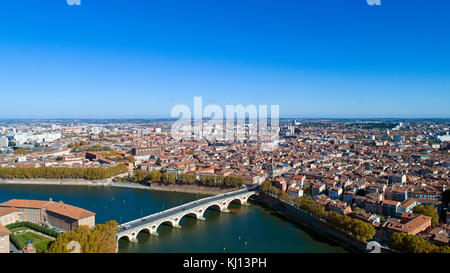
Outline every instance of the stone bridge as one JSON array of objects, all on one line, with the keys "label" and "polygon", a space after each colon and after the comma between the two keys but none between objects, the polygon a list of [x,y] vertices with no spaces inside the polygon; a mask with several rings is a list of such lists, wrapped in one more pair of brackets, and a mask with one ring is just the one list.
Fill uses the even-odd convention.
[{"label": "stone bridge", "polygon": [[237,202],[242,205],[246,205],[249,197],[257,193],[256,188],[246,188],[239,190],[217,195],[197,200],[154,214],[147,216],[119,225],[119,230],[116,237],[117,242],[122,238],[126,238],[132,242],[137,242],[137,236],[142,230],[152,235],[158,235],[157,231],[159,226],[163,224],[168,224],[176,228],[181,228],[180,223],[181,219],[186,216],[190,216],[200,220],[205,220],[204,215],[205,211],[209,208],[214,208],[223,212],[228,212],[228,207],[231,202]]}]

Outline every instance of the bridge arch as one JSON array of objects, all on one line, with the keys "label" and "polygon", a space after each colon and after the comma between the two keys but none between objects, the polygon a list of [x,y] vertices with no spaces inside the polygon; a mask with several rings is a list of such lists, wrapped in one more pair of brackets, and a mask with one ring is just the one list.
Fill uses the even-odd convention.
[{"label": "bridge arch", "polygon": [[179,224],[183,218],[187,217],[191,217],[197,219],[201,218],[201,215],[200,215],[194,211],[190,211],[192,212],[188,212],[183,215],[180,216],[178,222]]},{"label": "bridge arch", "polygon": [[151,229],[147,227],[145,227],[137,231],[135,237],[138,238],[136,237],[140,234],[139,233],[143,232],[147,232],[147,233],[151,234]]},{"label": "bridge arch", "polygon": [[221,205],[216,203],[212,204],[210,204],[205,207],[203,213],[203,214],[209,209],[214,209],[220,211],[221,211]]},{"label": "bridge arch", "polygon": [[231,203],[237,203],[241,205],[243,204],[243,200],[242,202],[241,198],[238,197],[233,199],[228,200],[227,208]]},{"label": "bridge arch", "polygon": [[125,238],[129,241],[131,241],[130,236],[128,234],[124,234],[124,235],[119,236],[117,240],[118,241],[120,241],[120,239]]},{"label": "bridge arch", "polygon": [[226,208],[228,208],[231,203],[237,203],[241,205],[243,205],[247,203],[249,198],[253,195],[255,195],[255,193],[250,193],[245,195],[232,198],[228,200],[227,199],[227,203]]},{"label": "bridge arch", "polygon": [[222,204],[222,200],[220,203],[216,203],[208,204],[208,205],[204,207],[203,211],[200,214],[202,219],[203,217],[204,219],[205,214],[208,209],[213,209],[218,211],[222,211],[227,208],[227,205],[225,201],[225,205]]},{"label": "bridge arch", "polygon": [[179,217],[174,218],[176,219],[167,219],[158,223],[154,224],[150,227],[150,234],[157,234],[157,230],[164,224],[169,225],[172,227],[179,227],[178,225]]}]

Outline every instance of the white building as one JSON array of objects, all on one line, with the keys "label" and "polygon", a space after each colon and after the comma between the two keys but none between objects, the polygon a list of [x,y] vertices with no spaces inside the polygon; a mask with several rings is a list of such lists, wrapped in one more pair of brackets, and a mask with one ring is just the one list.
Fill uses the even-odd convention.
[{"label": "white building", "polygon": [[14,134],[14,140],[17,146],[18,145],[22,145],[25,143],[29,142],[42,143],[47,142],[52,142],[57,140],[61,138],[61,132],[46,132],[41,134],[37,134],[35,135],[31,133],[33,132],[21,132]]},{"label": "white building", "polygon": [[7,147],[8,147],[9,142],[7,137],[5,136],[0,136],[0,148]]}]

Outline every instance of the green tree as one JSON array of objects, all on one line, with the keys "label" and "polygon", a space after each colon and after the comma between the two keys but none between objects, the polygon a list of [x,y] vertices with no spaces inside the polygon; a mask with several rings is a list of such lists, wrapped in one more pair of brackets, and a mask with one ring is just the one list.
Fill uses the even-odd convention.
[{"label": "green tree", "polygon": [[27,152],[26,148],[22,148],[24,147],[14,150],[14,152],[12,152],[16,155],[26,155],[27,153]]},{"label": "green tree", "polygon": [[162,177],[162,173],[160,171],[156,170],[150,173],[150,180],[153,182],[157,182],[157,183],[161,182]]},{"label": "green tree", "polygon": [[180,174],[178,178],[178,182],[182,184],[195,184],[196,180],[196,176],[194,174],[190,174],[185,173],[181,174]]},{"label": "green tree", "polygon": [[149,179],[150,181],[150,174],[149,172],[144,170],[136,169],[135,171],[134,169],[132,181],[137,183],[148,182]]},{"label": "green tree", "polygon": [[5,179],[20,178],[24,179],[37,178],[60,179],[75,179],[98,180],[108,178],[127,171],[127,167],[123,164],[121,164],[108,168],[82,168],[60,167],[42,167],[36,168],[20,167],[4,168],[0,168],[0,177]]},{"label": "green tree", "polygon": [[126,159],[131,163],[135,163],[135,158],[134,157],[130,155],[130,156],[125,157],[125,159]]},{"label": "green tree", "polygon": [[351,221],[350,230],[353,234],[357,236],[359,240],[365,242],[369,240],[373,239],[376,233],[374,226],[368,223],[356,219],[352,219]]},{"label": "green tree", "polygon": [[269,181],[264,181],[260,186],[260,191],[267,193],[272,185],[271,184]]},{"label": "green tree", "polygon": [[433,206],[429,205],[418,205],[413,208],[413,212],[419,214],[425,215],[431,217],[432,217],[432,226],[438,225],[439,217],[436,210]]},{"label": "green tree", "polygon": [[83,225],[79,226],[73,231],[69,231],[62,234],[53,242],[49,246],[48,253],[69,253],[70,251],[67,247],[69,242],[74,241],[78,242],[80,245],[82,253],[116,253],[116,242],[115,238],[118,230],[118,223],[114,219],[103,224],[98,224],[93,228]]},{"label": "green tree", "polygon": [[388,241],[388,245],[390,248],[409,253],[431,253],[440,252],[438,247],[415,235],[410,235],[406,233],[394,233]]},{"label": "green tree", "polygon": [[162,175],[162,182],[166,184],[174,184],[176,182],[177,178],[177,177],[176,173],[166,172],[165,171]]}]

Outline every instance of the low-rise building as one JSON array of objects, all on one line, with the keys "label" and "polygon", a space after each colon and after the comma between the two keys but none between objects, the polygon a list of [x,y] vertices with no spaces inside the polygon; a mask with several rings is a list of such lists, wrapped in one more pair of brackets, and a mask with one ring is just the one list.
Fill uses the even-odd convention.
[{"label": "low-rise building", "polygon": [[348,203],[351,204],[352,204],[354,192],[350,191],[347,191],[343,193],[343,201]]},{"label": "low-rise building", "polygon": [[273,182],[273,186],[281,190],[282,191],[286,191],[287,187],[287,183],[286,182],[283,178],[279,177],[280,178],[276,178]]},{"label": "low-rise building", "polygon": [[328,191],[328,195],[331,199],[335,200],[339,200],[341,198],[342,192],[342,188],[340,187],[331,187]]},{"label": "low-rise building", "polygon": [[383,200],[382,203],[382,209],[383,215],[391,217],[396,217],[398,210],[399,205],[400,207],[400,202],[391,200]]},{"label": "low-rise building", "polygon": [[9,253],[10,251],[9,235],[12,233],[6,228],[4,226],[0,224],[0,253]]},{"label": "low-rise building", "polygon": [[313,197],[313,200],[317,202],[318,204],[326,207],[329,203],[331,200],[327,195],[323,194]]},{"label": "low-rise building", "polygon": [[328,210],[337,212],[338,213],[344,215],[351,213],[352,211],[351,207],[345,202],[338,200],[333,200],[328,203]]},{"label": "low-rise building", "polygon": [[365,222],[369,223],[373,225],[379,225],[380,223],[380,216],[378,215],[367,212],[361,211],[353,211],[349,216],[355,219],[361,220]]},{"label": "low-rise building", "polygon": [[10,208],[0,208],[0,225],[6,226],[7,225],[20,221],[21,214],[22,214],[19,209],[12,207]]},{"label": "low-rise building", "polygon": [[406,182],[406,175],[402,174],[392,174],[388,176],[388,180],[391,185],[394,184],[402,184]]},{"label": "low-rise building", "polygon": [[298,188],[289,188],[287,192],[289,196],[294,197],[302,197],[303,195],[303,190]]},{"label": "low-rise building", "polygon": [[391,188],[387,190],[385,194],[385,199],[394,200],[394,201],[403,202],[408,198],[408,194],[406,190],[398,188]]},{"label": "low-rise building", "polygon": [[399,207],[399,212],[401,213],[408,212],[412,212],[414,207],[419,204],[418,203],[416,200],[412,198],[409,198],[403,202]]},{"label": "low-rise building", "polygon": [[432,218],[427,216],[418,214],[410,213],[404,213],[401,215],[401,219],[395,218],[391,218],[382,224],[381,228],[382,234],[382,238],[387,241],[393,233],[397,232],[401,232],[406,233],[412,235],[416,235],[421,232],[429,230],[431,227],[431,222]]},{"label": "low-rise building", "polygon": [[56,227],[60,229],[67,230],[72,230],[76,229],[79,225],[86,225],[90,227],[95,227],[95,213],[88,211],[84,209],[69,205],[64,203],[61,201],[57,203],[53,202],[46,207],[47,219],[49,226]]},{"label": "low-rise building", "polygon": [[0,204],[0,209],[4,210],[9,209],[13,209],[20,213],[18,217],[20,221],[26,221],[45,226],[54,227],[63,230],[73,230],[82,224],[91,227],[95,226],[95,213],[88,211],[84,209],[69,205],[62,202],[53,202],[51,198],[49,201],[33,200],[12,199]]},{"label": "low-rise building", "polygon": [[320,195],[324,192],[326,188],[325,184],[321,183],[315,183],[315,184],[311,186],[311,188],[312,196],[316,196]]}]

